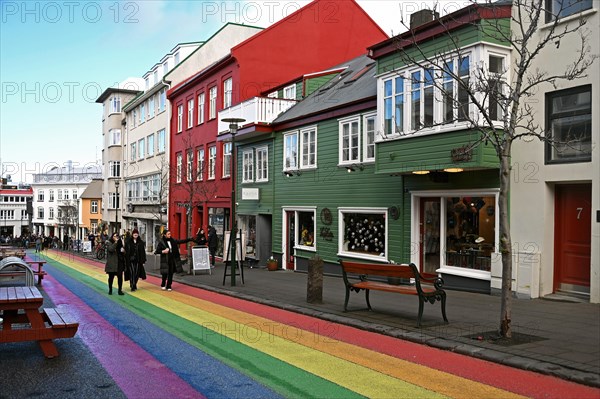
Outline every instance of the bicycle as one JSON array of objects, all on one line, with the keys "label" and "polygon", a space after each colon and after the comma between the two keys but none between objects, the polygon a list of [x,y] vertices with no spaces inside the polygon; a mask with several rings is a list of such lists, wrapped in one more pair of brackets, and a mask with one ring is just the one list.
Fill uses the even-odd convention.
[{"label": "bicycle", "polygon": [[107,247],[106,242],[101,242],[103,243],[98,243],[95,248],[94,251],[97,259],[100,260],[105,258],[107,250]]}]

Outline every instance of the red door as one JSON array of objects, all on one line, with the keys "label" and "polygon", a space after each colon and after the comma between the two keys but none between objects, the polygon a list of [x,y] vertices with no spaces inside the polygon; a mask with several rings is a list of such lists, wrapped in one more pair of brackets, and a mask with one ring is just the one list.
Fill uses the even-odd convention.
[{"label": "red door", "polygon": [[555,273],[554,286],[555,290],[576,292],[589,294],[591,261],[591,185],[576,184],[578,185],[562,185],[556,186],[555,201]]}]

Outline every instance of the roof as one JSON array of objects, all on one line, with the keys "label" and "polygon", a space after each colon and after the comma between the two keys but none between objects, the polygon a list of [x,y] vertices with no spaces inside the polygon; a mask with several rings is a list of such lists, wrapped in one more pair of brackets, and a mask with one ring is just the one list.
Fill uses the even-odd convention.
[{"label": "roof", "polygon": [[277,124],[291,121],[295,119],[299,119],[316,114],[323,113],[329,110],[339,108],[376,97],[377,93],[377,82],[375,78],[375,62],[365,54],[331,69],[340,68],[344,68],[343,72],[334,77],[322,87],[311,94],[274,120],[273,124]]},{"label": "roof", "polygon": [[102,192],[103,180],[101,179],[93,179],[88,185],[84,191],[80,196],[80,198],[86,198],[93,199],[102,198]]},{"label": "roof", "polygon": [[101,94],[95,102],[98,103],[103,103],[111,94],[115,93],[136,94],[144,92],[141,90],[121,89],[121,88],[109,87]]}]

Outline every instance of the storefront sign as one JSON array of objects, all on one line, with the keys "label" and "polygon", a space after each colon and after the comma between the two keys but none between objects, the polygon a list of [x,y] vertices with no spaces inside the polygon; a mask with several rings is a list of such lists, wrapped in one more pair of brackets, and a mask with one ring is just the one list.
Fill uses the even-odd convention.
[{"label": "storefront sign", "polygon": [[461,147],[455,148],[451,150],[451,158],[453,162],[467,162],[471,160],[472,158],[472,149],[470,145],[466,145]]},{"label": "storefront sign", "polygon": [[259,188],[242,188],[242,200],[259,200]]},{"label": "storefront sign", "polygon": [[320,237],[327,241],[332,241],[333,237],[333,233],[331,232],[330,228],[326,227],[322,227],[320,231]]}]

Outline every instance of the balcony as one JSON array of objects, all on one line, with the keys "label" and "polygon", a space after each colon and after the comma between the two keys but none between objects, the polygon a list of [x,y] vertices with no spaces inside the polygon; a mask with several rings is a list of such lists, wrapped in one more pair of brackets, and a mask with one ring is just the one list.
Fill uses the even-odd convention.
[{"label": "balcony", "polygon": [[251,99],[223,110],[218,113],[218,134],[228,133],[229,125],[221,120],[227,118],[242,118],[246,120],[242,125],[255,124],[269,124],[281,114],[298,102],[295,100],[261,97],[255,97]]}]

